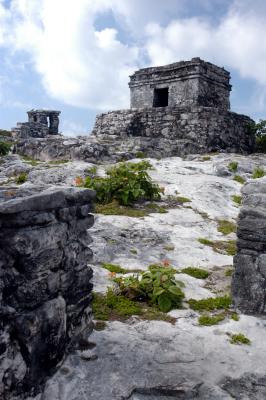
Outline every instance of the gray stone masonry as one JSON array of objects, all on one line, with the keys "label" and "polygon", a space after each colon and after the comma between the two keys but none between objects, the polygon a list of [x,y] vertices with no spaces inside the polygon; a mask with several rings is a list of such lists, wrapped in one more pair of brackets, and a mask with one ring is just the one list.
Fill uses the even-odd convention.
[{"label": "gray stone masonry", "polygon": [[50,110],[32,110],[27,112],[28,116],[28,122],[22,123],[17,123],[16,127],[12,129],[12,136],[22,138],[33,137],[39,138],[41,137],[45,137],[49,135],[58,135],[59,119],[60,111]]},{"label": "gray stone masonry", "polygon": [[90,213],[93,207],[94,194],[92,190],[65,187],[55,188],[40,187],[14,188],[0,189],[0,399],[10,400],[17,396],[21,399],[27,396],[36,394],[41,388],[46,379],[61,361],[67,349],[75,347],[85,331],[91,329],[91,285],[92,270],[86,265],[93,257],[88,245],[91,241],[86,230],[93,225],[93,217]]},{"label": "gray stone masonry", "polygon": [[266,315],[266,178],[261,178],[250,182],[245,185],[242,191],[243,197],[243,205],[240,212],[237,233],[238,238],[237,243],[238,252],[234,259],[234,265],[235,269],[232,282],[232,294],[235,306],[244,313],[251,314],[261,314]]},{"label": "gray stone masonry", "polygon": [[[194,58],[190,61],[183,61],[164,66],[140,69],[131,76],[129,84],[131,99],[131,108],[139,108],[160,106],[160,96],[162,101],[165,100],[167,104],[161,104],[165,106],[190,106],[192,105],[210,107],[217,107],[224,110],[230,109],[229,97],[231,86],[229,83],[230,78],[230,74],[224,69],[204,61],[199,58]],[[166,99],[163,98],[165,92]]]}]

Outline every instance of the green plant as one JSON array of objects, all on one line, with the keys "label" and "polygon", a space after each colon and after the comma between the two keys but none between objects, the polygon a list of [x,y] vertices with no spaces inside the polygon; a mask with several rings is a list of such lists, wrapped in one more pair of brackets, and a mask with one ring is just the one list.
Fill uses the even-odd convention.
[{"label": "green plant", "polygon": [[18,175],[15,180],[16,184],[22,184],[26,182],[28,177],[29,176],[25,173],[22,173]]},{"label": "green plant", "polygon": [[266,151],[266,120],[264,120],[260,119],[258,123],[251,123],[249,127],[251,133],[254,134],[255,134],[256,142],[256,151],[259,152],[265,153]]},{"label": "green plant", "polygon": [[138,251],[135,249],[130,249],[131,254],[135,254],[134,255],[138,254]]},{"label": "green plant", "polygon": [[121,294],[131,299],[146,301],[151,304],[156,305],[163,312],[168,312],[173,308],[177,308],[181,307],[184,294],[181,289],[184,285],[183,283],[176,280],[174,276],[176,272],[173,268],[159,265],[150,265],[149,270],[135,276],[124,277],[122,278],[117,278],[116,281],[118,283]]},{"label": "green plant", "polygon": [[250,345],[251,343],[250,339],[248,339],[245,335],[241,333],[236,333],[238,334],[229,334],[230,338],[230,343],[233,344],[239,345],[243,344]]},{"label": "green plant", "polygon": [[232,195],[232,197],[231,197],[233,201],[234,202],[239,205],[241,205],[242,201],[242,196],[236,195]]},{"label": "green plant", "polygon": [[92,175],[96,175],[97,173],[97,166],[93,166],[89,168],[87,168],[84,172],[87,174]]},{"label": "green plant", "polygon": [[107,270],[114,273],[118,273],[125,274],[123,273],[128,272],[127,270],[123,268],[119,265],[107,263],[102,263],[102,267]]},{"label": "green plant", "polygon": [[196,311],[212,311],[218,309],[227,309],[230,307],[231,303],[231,297],[227,296],[223,296],[214,298],[209,298],[200,300],[190,299],[188,301],[190,308],[191,308]]},{"label": "green plant", "polygon": [[182,269],[181,272],[189,275],[195,278],[200,279],[204,279],[208,278],[209,274],[209,272],[203,269],[194,267],[189,267]]},{"label": "green plant", "polygon": [[265,173],[264,169],[259,167],[256,167],[253,171],[252,178],[255,179],[256,179],[264,177]]},{"label": "green plant", "polygon": [[139,200],[159,200],[161,197],[161,191],[158,185],[153,183],[147,171],[152,168],[151,164],[145,160],[138,163],[121,163],[111,168],[107,172],[107,177],[96,177],[92,178],[88,176],[85,179],[85,187],[93,189],[96,191],[96,198],[98,203],[105,204],[109,203],[114,200],[118,201],[119,204],[124,205],[130,205]]},{"label": "green plant", "polygon": [[239,321],[240,318],[238,314],[236,313],[232,313],[231,315],[231,319],[233,319],[235,321]]},{"label": "green plant", "polygon": [[62,160],[52,160],[48,162],[50,165],[56,165],[65,164],[69,162],[69,160],[64,160],[64,159]]},{"label": "green plant", "polygon": [[225,235],[236,232],[236,224],[230,221],[224,220],[219,220],[218,222],[218,226],[217,230]]},{"label": "green plant", "polygon": [[160,206],[154,207],[155,206],[149,207],[149,205],[145,204],[138,208],[134,207],[120,205],[117,200],[113,200],[111,203],[105,204],[96,204],[95,208],[95,212],[98,213],[105,215],[123,215],[125,216],[139,218],[144,217],[152,213],[167,213],[166,209],[165,208]]},{"label": "green plant", "polygon": [[173,251],[175,248],[175,246],[170,244],[169,245],[165,245],[163,248],[164,250],[169,251]]},{"label": "green plant", "polygon": [[198,320],[199,325],[206,326],[216,325],[217,324],[225,319],[225,314],[220,314],[212,316],[211,315],[203,314],[205,315],[201,315]]},{"label": "green plant", "polygon": [[127,318],[132,315],[137,315],[141,313],[141,307],[135,302],[122,295],[119,295],[113,292],[112,288],[108,288],[107,294],[94,293],[93,296],[92,309],[94,316],[95,320],[108,320],[113,318],[117,319],[121,318],[123,319]]},{"label": "green plant", "polygon": [[102,331],[106,328],[107,324],[105,321],[98,321],[94,322],[94,329],[97,331]]},{"label": "green plant", "polygon": [[228,268],[225,272],[225,276],[230,277],[232,276],[233,272],[233,268]]},{"label": "green plant", "polygon": [[212,247],[213,250],[218,253],[223,254],[231,255],[232,256],[236,254],[236,242],[235,240],[223,241],[212,241],[208,239],[203,238],[199,238],[198,241],[202,244]]},{"label": "green plant", "polygon": [[237,171],[238,167],[238,162],[233,161],[229,163],[228,166],[229,171],[235,173]]},{"label": "green plant", "polygon": [[179,203],[183,204],[184,203],[190,202],[192,201],[188,198],[180,196],[176,196],[176,199]]},{"label": "green plant", "polygon": [[136,158],[141,158],[139,159],[145,158],[145,153],[142,151],[138,151],[136,154]]},{"label": "green plant", "polygon": [[0,156],[4,156],[8,154],[11,148],[11,145],[5,142],[0,141]]},{"label": "green plant", "polygon": [[0,129],[0,136],[4,136],[11,137],[12,136],[11,131]]},{"label": "green plant", "polygon": [[233,179],[235,181],[241,184],[244,184],[246,181],[244,178],[239,175],[235,175]]},{"label": "green plant", "polygon": [[208,161],[212,158],[209,156],[203,156],[201,159],[201,161]]}]

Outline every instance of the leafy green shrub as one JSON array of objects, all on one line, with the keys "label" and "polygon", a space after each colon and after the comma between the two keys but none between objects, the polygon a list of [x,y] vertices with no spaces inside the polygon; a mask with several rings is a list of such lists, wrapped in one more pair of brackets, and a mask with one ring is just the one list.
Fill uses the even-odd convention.
[{"label": "leafy green shrub", "polygon": [[3,156],[8,154],[11,148],[11,145],[7,143],[0,141],[0,156]]},{"label": "leafy green shrub", "polygon": [[217,324],[225,319],[225,314],[221,314],[215,315],[214,316],[203,314],[205,315],[201,315],[198,320],[199,324],[199,325],[206,326],[216,325]]},{"label": "leafy green shrub", "polygon": [[241,184],[244,184],[246,181],[244,178],[239,175],[235,175],[233,179],[235,181]]},{"label": "leafy green shrub", "polygon": [[230,307],[231,303],[231,297],[227,296],[221,296],[223,297],[210,298],[199,300],[191,299],[190,298],[188,302],[190,307],[191,308],[196,311],[212,311],[218,309],[227,309]]},{"label": "leafy green shrub", "polygon": [[209,276],[209,272],[203,269],[199,268],[192,267],[189,267],[182,269],[181,272],[189,275],[195,278],[200,279],[205,279]]},{"label": "leafy green shrub", "polygon": [[218,222],[218,226],[217,230],[225,235],[236,232],[236,224],[230,221],[224,220],[219,220]]},{"label": "leafy green shrub", "polygon": [[265,173],[264,169],[259,167],[255,168],[253,171],[252,178],[255,179],[261,178],[264,177]]},{"label": "leafy green shrub", "polygon": [[11,137],[12,136],[11,131],[0,129],[0,136],[4,136]]},{"label": "leafy green shrub", "polygon": [[233,161],[229,163],[228,166],[229,171],[233,172],[234,173],[237,171],[238,167],[238,162]]},{"label": "leafy green shrub", "polygon": [[22,184],[26,182],[28,177],[29,176],[25,173],[23,173],[19,174],[16,178],[15,182],[17,183],[15,184]]},{"label": "leafy green shrub", "polygon": [[261,120],[257,123],[254,123],[250,125],[250,127],[251,133],[255,134],[256,138],[256,151],[265,153],[266,151],[266,120]]},{"label": "leafy green shrub", "polygon": [[140,301],[146,301],[151,304],[158,306],[162,312],[167,312],[174,308],[180,308],[184,297],[184,293],[181,289],[184,285],[183,283],[176,280],[174,276],[176,272],[172,267],[164,267],[160,265],[150,265],[149,270],[137,275],[115,279],[115,281],[119,286],[121,294],[131,299],[134,299]]},{"label": "leafy green shrub", "polygon": [[86,177],[84,186],[95,190],[97,194],[96,197],[98,203],[105,204],[109,203],[114,200],[117,200],[120,205],[130,205],[139,200],[159,200],[161,197],[160,193],[161,191],[158,185],[153,183],[147,171],[152,168],[151,164],[145,160],[138,163],[122,163],[109,169],[107,172],[107,177]]}]

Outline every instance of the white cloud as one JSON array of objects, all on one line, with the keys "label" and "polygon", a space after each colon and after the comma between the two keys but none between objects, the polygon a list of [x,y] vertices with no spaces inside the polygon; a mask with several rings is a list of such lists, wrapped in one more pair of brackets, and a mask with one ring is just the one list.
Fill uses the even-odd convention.
[{"label": "white cloud", "polygon": [[[207,10],[213,10],[215,5],[221,5],[225,0],[192,0],[188,3],[184,0],[62,0],[11,0],[10,11],[3,7],[3,0],[0,0],[0,45],[8,45],[11,51],[22,51],[30,57],[36,70],[40,75],[46,92],[54,98],[70,105],[94,109],[112,109],[129,106],[128,75],[144,63],[141,54],[146,53],[150,65],[161,65],[166,63],[189,59],[198,56],[226,67],[238,70],[242,77],[252,78],[265,88],[266,82],[266,47],[263,42],[266,35],[266,2],[262,0],[244,0],[226,1],[229,5],[228,12],[216,24],[207,15],[199,17],[182,18],[184,8],[201,4]],[[94,25],[98,17],[112,11],[117,23],[117,27],[107,27],[97,32]],[[121,41],[121,35],[126,30],[129,34],[130,44],[125,44],[125,37]]]},{"label": "white cloud", "polygon": [[164,28],[157,24],[149,24],[147,27],[147,51],[152,64],[158,65],[173,62],[181,59],[185,60],[197,56],[228,67],[235,68],[243,78],[252,78],[262,85],[266,85],[266,47],[263,40],[266,36],[266,3],[260,8],[257,4],[257,9],[245,7],[243,3],[249,3],[244,1],[240,7],[238,7],[239,2],[235,2],[229,12],[216,26],[212,25],[210,21],[199,18],[192,18],[172,21]]}]

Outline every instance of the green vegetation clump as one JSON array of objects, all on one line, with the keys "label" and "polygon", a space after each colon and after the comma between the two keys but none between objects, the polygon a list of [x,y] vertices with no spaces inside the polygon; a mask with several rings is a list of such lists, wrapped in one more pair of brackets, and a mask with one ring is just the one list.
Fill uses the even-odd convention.
[{"label": "green vegetation clump", "polygon": [[212,158],[209,156],[203,156],[201,159],[201,161],[208,161]]},{"label": "green vegetation clump", "polygon": [[11,137],[12,136],[11,131],[0,129],[0,136]]},{"label": "green vegetation clump", "polygon": [[218,253],[222,254],[226,254],[232,256],[236,254],[236,242],[235,240],[223,241],[212,241],[208,239],[203,238],[199,238],[198,241],[202,244],[212,247],[213,250]]},{"label": "green vegetation clump", "polygon": [[190,202],[192,201],[188,198],[180,196],[176,196],[176,199],[179,203],[183,204],[184,203]]},{"label": "green vegetation clump", "polygon": [[265,176],[265,172],[263,168],[258,167],[253,170],[252,178],[255,179],[261,178]]},{"label": "green vegetation clump", "polygon": [[220,314],[212,316],[211,315],[203,314],[205,315],[201,315],[198,320],[199,325],[206,326],[216,325],[217,324],[225,319],[225,314]]},{"label": "green vegetation clump", "polygon": [[5,142],[0,141],[0,156],[4,156],[8,154],[11,148],[11,145]]},{"label": "green vegetation clump", "polygon": [[166,266],[156,265],[149,265],[149,270],[137,275],[133,276],[117,278],[115,280],[119,287],[120,293],[128,298],[147,302],[147,303],[158,307],[160,311],[167,312],[174,308],[180,308],[182,305],[182,301],[184,297],[184,293],[181,289],[184,285],[183,283],[176,280],[174,276],[176,272],[173,268]]},{"label": "green vegetation clump", "polygon": [[138,158],[142,159],[146,157],[145,153],[142,151],[138,151],[136,154],[136,158]]},{"label": "green vegetation clump", "polygon": [[231,197],[233,201],[234,202],[239,205],[241,205],[242,201],[242,196],[236,195],[234,195]]},{"label": "green vegetation clump", "polygon": [[173,251],[175,248],[175,246],[170,244],[169,245],[165,245],[163,248],[165,249],[163,250],[169,251]]},{"label": "green vegetation clump", "polygon": [[231,319],[233,319],[235,321],[239,321],[240,318],[238,314],[236,313],[232,313],[231,315]]},{"label": "green vegetation clump", "polygon": [[22,184],[26,182],[28,177],[27,173],[22,173],[18,175],[15,180],[16,184]]},{"label": "green vegetation clump", "polygon": [[233,179],[235,181],[241,184],[244,184],[246,181],[244,178],[239,175],[235,175]]},{"label": "green vegetation clump", "polygon": [[218,226],[217,230],[225,235],[236,232],[236,224],[230,221],[224,220],[219,220],[218,222]]},{"label": "green vegetation clump", "polygon": [[235,173],[237,171],[238,167],[238,162],[233,161],[229,163],[228,166],[229,171]]},{"label": "green vegetation clump", "polygon": [[[159,206],[159,205],[155,207],[154,203],[148,204],[149,205],[144,205],[138,208],[129,206],[124,206],[119,204],[118,201],[115,200],[110,203],[106,204],[96,204],[95,208],[95,212],[100,214],[107,215],[119,215],[131,217],[139,218],[147,216],[152,213],[158,212],[159,213],[167,213],[166,209],[163,207]],[[150,206],[152,204],[151,208]]]},{"label": "green vegetation clump", "polygon": [[107,270],[113,273],[119,273],[123,274],[128,272],[130,271],[128,271],[120,266],[120,265],[113,264],[107,263],[102,263],[102,267]]},{"label": "green vegetation clump", "polygon": [[200,268],[192,267],[188,267],[183,269],[182,268],[181,272],[189,275],[195,278],[200,279],[204,279],[208,278],[209,274],[210,273],[206,270]]},{"label": "green vegetation clump", "polygon": [[233,272],[233,268],[228,268],[225,272],[225,276],[229,277],[232,276]]},{"label": "green vegetation clump", "polygon": [[242,345],[240,344],[250,345],[251,343],[250,339],[248,339],[245,335],[241,333],[236,333],[238,334],[229,334],[230,338],[230,342],[231,344]]},{"label": "green vegetation clump", "polygon": [[137,315],[141,313],[141,307],[135,302],[131,300],[124,296],[115,294],[111,288],[108,288],[107,294],[94,293],[93,296],[92,309],[94,316],[95,320],[104,320],[104,321],[112,319],[124,319],[129,317],[132,315]]},{"label": "green vegetation clump", "polygon": [[134,255],[138,254],[138,251],[135,249],[130,249],[131,254],[135,254]]},{"label": "green vegetation clump", "polygon": [[256,140],[256,151],[259,152],[265,153],[266,151],[266,120],[264,120],[260,119],[258,123],[254,123],[250,124],[250,129],[251,133],[255,134]]},{"label": "green vegetation clump", "polygon": [[93,166],[89,168],[88,168],[84,171],[86,174],[93,175],[93,176],[97,174],[97,166]]},{"label": "green vegetation clump", "polygon": [[201,300],[189,299],[188,301],[190,308],[191,308],[196,311],[211,311],[219,309],[227,309],[230,307],[231,303],[231,297],[226,295],[221,297],[203,299]]},{"label": "green vegetation clump", "polygon": [[107,204],[115,200],[121,205],[127,206],[131,205],[140,200],[160,200],[161,196],[161,190],[158,185],[153,183],[147,171],[152,168],[151,164],[146,161],[142,161],[138,163],[124,162],[110,168],[107,172],[107,177],[97,177],[93,178],[86,176],[84,186],[92,189],[96,191],[96,198],[98,203],[103,204]]},{"label": "green vegetation clump", "polygon": [[103,331],[106,327],[107,325],[105,321],[96,321],[94,324],[94,329],[97,331]]},{"label": "green vegetation clump", "polygon": [[56,165],[65,164],[69,162],[69,160],[52,160],[48,162],[50,165]]}]

